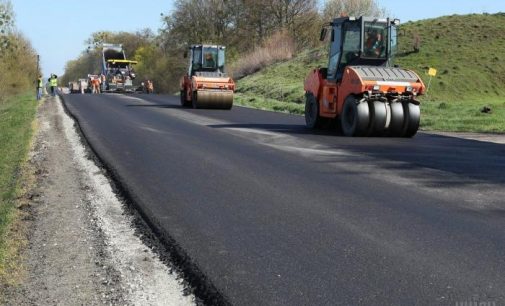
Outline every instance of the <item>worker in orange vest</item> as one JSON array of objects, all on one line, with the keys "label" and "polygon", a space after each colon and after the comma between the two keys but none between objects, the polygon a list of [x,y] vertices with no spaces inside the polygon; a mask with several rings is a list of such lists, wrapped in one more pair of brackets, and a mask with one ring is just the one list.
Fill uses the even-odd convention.
[{"label": "worker in orange vest", "polygon": [[94,77],[91,82],[92,82],[92,91],[93,93],[97,93],[100,94],[100,84],[101,82],[99,78],[98,77]]},{"label": "worker in orange vest", "polygon": [[148,94],[152,94],[154,92],[154,88],[153,83],[151,80],[147,80],[147,92]]},{"label": "worker in orange vest", "polygon": [[365,55],[367,56],[380,57],[381,54],[383,50],[383,40],[382,35],[376,30],[371,31],[373,32],[367,33],[367,37],[365,45]]}]

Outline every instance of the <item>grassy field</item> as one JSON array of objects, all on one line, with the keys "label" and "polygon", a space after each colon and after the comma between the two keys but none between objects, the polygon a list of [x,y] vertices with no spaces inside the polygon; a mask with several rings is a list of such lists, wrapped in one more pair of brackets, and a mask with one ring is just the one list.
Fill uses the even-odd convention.
[{"label": "grassy field", "polygon": [[[427,84],[429,79],[425,72],[431,67],[436,68],[439,74],[432,80],[429,94],[421,98],[422,104],[421,128],[426,130],[492,132],[505,133],[505,55],[502,51],[505,47],[505,39],[499,39],[505,31],[505,14],[474,14],[461,16],[456,15],[402,24],[399,33],[399,54],[395,62],[402,67],[416,71]],[[301,114],[303,110],[303,82],[310,69],[328,64],[325,48],[301,53],[294,59],[273,65],[238,81],[237,103],[254,107]],[[420,52],[416,53],[411,52],[413,38],[416,34],[420,39]],[[487,114],[480,111],[485,107],[492,109]]]},{"label": "grassy field", "polygon": [[244,78],[238,81],[236,98],[237,104],[258,108],[298,114],[303,114],[304,110],[304,97],[303,82],[310,69],[319,66],[323,66],[326,62],[327,52],[322,50],[311,50],[302,53],[293,59],[272,65],[265,69]]},{"label": "grassy field", "polygon": [[16,216],[16,200],[20,193],[19,184],[20,172],[22,164],[26,159],[33,131],[32,123],[35,116],[37,103],[32,94],[26,94],[7,98],[5,101],[0,101],[0,279],[2,279],[6,266],[6,260],[13,251],[10,244],[11,240],[6,239],[8,234],[9,228]]}]

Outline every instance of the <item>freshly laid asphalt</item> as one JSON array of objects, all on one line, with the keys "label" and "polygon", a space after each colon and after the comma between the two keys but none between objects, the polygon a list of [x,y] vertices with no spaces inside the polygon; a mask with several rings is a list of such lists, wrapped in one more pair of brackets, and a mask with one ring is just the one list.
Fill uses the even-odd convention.
[{"label": "freshly laid asphalt", "polygon": [[316,132],[305,129],[303,117],[236,107],[231,110],[197,110],[180,108],[178,97],[157,95],[76,95],[63,95],[67,109],[77,120],[87,140],[102,161],[114,172],[122,187],[131,194],[138,208],[159,231],[171,238],[227,302],[236,305],[452,305],[465,301],[505,303],[505,145],[420,133],[412,139],[388,138],[344,138],[331,131]]}]

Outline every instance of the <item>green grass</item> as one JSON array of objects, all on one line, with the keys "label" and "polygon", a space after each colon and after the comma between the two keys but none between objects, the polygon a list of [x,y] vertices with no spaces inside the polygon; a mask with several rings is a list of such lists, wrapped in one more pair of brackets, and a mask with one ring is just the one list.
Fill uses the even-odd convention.
[{"label": "green grass", "polygon": [[[422,113],[421,128],[425,130],[443,131],[466,132],[505,133],[505,100],[476,100],[471,101],[454,102],[447,102],[427,100],[423,101],[422,106]],[[480,110],[486,106],[491,109],[491,113],[484,113]]]},{"label": "green grass", "polygon": [[[505,41],[502,37],[505,30],[505,13],[493,14],[477,14],[460,16],[456,15],[407,23],[402,25],[399,32],[399,55],[395,62],[402,67],[416,71],[427,85],[430,77],[425,74],[429,67],[437,68],[438,75],[432,79],[429,95],[421,98],[421,127],[428,130],[490,132],[505,133],[505,52]],[[303,52],[292,60],[272,65],[237,82],[237,104],[244,104],[253,107],[299,113],[303,113],[303,82],[310,69],[327,65],[327,53],[322,49]],[[414,34],[419,35],[421,42],[420,53],[411,53]],[[479,111],[486,105],[493,110],[487,114]]]},{"label": "green grass", "polygon": [[8,247],[7,234],[9,227],[15,216],[16,198],[19,192],[19,175],[22,163],[26,160],[27,152],[28,152],[33,129],[32,124],[35,116],[37,103],[33,94],[27,94],[7,98],[5,101],[0,101],[0,276],[4,271],[4,266]]},{"label": "green grass", "polygon": [[245,94],[237,93],[234,98],[234,103],[240,105],[259,109],[266,110],[271,110],[281,112],[296,114],[304,114],[304,104],[294,103],[288,103],[273,99],[266,98],[262,96],[257,97],[249,94]]},{"label": "green grass", "polygon": [[237,86],[237,103],[254,107],[302,114],[304,107],[304,97],[303,82],[310,69],[322,65],[326,62],[327,52],[320,50],[311,50],[302,53],[291,60],[272,65],[256,73],[239,80]]}]

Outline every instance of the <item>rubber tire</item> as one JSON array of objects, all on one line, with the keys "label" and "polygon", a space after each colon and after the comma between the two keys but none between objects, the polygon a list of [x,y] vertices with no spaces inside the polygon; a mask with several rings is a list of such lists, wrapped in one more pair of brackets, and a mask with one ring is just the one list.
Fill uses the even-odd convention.
[{"label": "rubber tire", "polygon": [[404,124],[402,136],[409,138],[414,136],[417,132],[419,128],[420,120],[420,106],[409,102],[403,102],[404,118]]},{"label": "rubber tire", "polygon": [[403,135],[404,121],[405,121],[404,116],[404,111],[402,103],[398,102],[394,102],[390,104],[391,112],[391,120],[389,128],[389,135],[393,137],[400,137]]},{"label": "rubber tire", "polygon": [[199,107],[197,103],[198,99],[198,96],[197,91],[193,91],[192,95],[191,104],[191,105],[193,109],[198,109]]},{"label": "rubber tire", "polygon": [[186,107],[188,106],[188,102],[186,100],[186,92],[185,90],[181,90],[180,93],[180,103],[182,107]]},{"label": "rubber tire", "polygon": [[315,97],[312,93],[306,93],[305,98],[305,118],[306,126],[311,129],[319,129],[324,128],[327,122],[326,118],[323,118],[319,116],[320,111],[320,107],[318,102]]},{"label": "rubber tire", "polygon": [[341,122],[341,126],[343,135],[348,137],[355,136],[363,136],[367,133],[369,125],[370,119],[370,113],[368,103],[364,102],[359,102],[354,96],[349,96],[345,100],[341,116],[340,115]]},{"label": "rubber tire", "polygon": [[378,101],[374,101],[369,104],[370,118],[370,123],[367,130],[366,135],[369,136],[384,136],[385,127],[387,122],[387,112],[386,107],[387,107],[386,103]]}]

